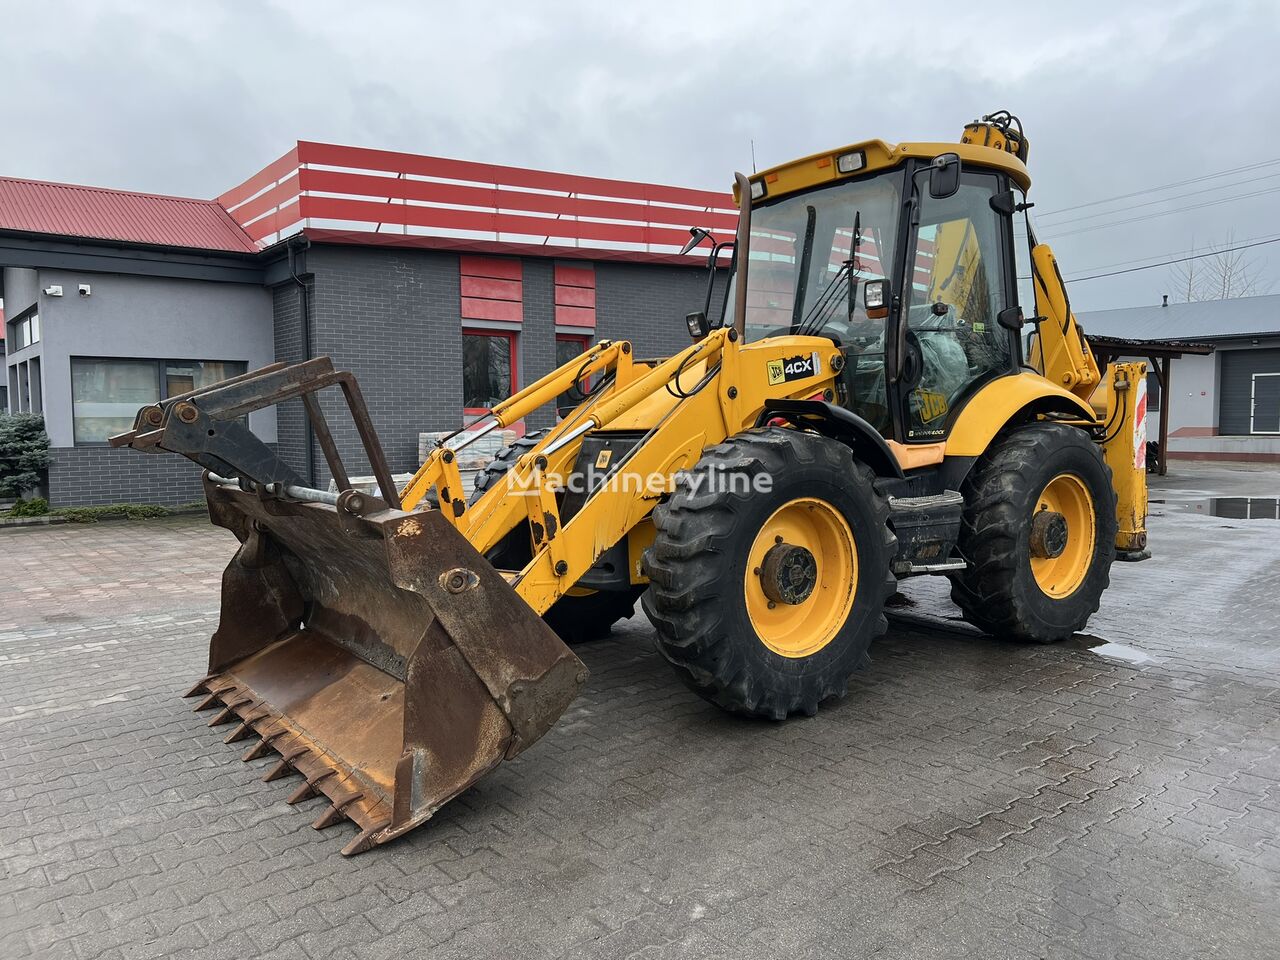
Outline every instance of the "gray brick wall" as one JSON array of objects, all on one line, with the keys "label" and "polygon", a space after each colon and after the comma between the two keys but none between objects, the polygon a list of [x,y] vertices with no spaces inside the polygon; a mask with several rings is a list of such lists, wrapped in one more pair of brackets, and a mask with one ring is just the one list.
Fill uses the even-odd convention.
[{"label": "gray brick wall", "polygon": [[[461,423],[462,366],[460,320],[460,287],[457,255],[430,252],[315,246],[308,252],[307,269],[313,273],[312,334],[314,355],[331,355],[336,365],[355,373],[393,471],[408,471],[417,467],[417,434],[424,430],[449,430]],[[321,404],[351,474],[369,472],[359,440],[339,393],[330,390]],[[315,454],[318,483],[326,485],[330,476],[319,450]]]},{"label": "gray brick wall", "polygon": [[201,470],[196,464],[175,454],[145,454],[129,449],[98,446],[53,448],[48,480],[49,500],[53,507],[108,505],[123,503],[142,503],[179,505],[204,499],[200,482]]},{"label": "gray brick wall", "polygon": [[[290,281],[273,288],[274,360],[296,364],[305,358],[302,324],[302,292],[296,283]],[[300,399],[277,406],[278,453],[298,473],[304,472],[305,456],[305,414]]]},{"label": "gray brick wall", "polygon": [[[702,308],[705,297],[706,273],[699,269],[641,264],[597,263],[596,268],[597,300],[597,337],[632,340],[639,357],[667,356],[691,344],[684,317],[687,313]],[[713,296],[713,311],[719,302]]]},{"label": "gray brick wall", "polygon": [[[357,377],[394,472],[416,469],[418,432],[456,429],[462,422],[460,285],[458,255],[450,253],[315,245],[307,253],[307,269],[313,274],[312,333],[314,355],[327,354]],[[640,356],[666,355],[689,344],[684,314],[703,305],[706,273],[699,269],[638,264],[596,263],[597,338],[631,339]],[[551,370],[555,363],[554,265],[551,259],[523,258],[524,317],[518,345],[520,380],[525,385]],[[367,473],[359,442],[337,392],[322,403],[350,472]],[[277,319],[293,317],[296,295],[277,290]],[[292,419],[282,415],[279,426],[283,455],[292,456]],[[318,484],[327,485],[330,475],[317,448],[315,455]],[[528,419],[532,429],[550,424],[550,411]],[[278,352],[285,336],[277,330]]]},{"label": "gray brick wall", "polygon": [[[521,386],[530,384],[555,369],[554,274],[554,261],[538,259],[525,259],[523,267],[523,320],[519,343],[520,362],[519,379]],[[533,431],[555,425],[554,409],[547,407],[526,418],[526,426]]]},{"label": "gray brick wall", "polygon": [[[354,372],[394,472],[412,471],[418,464],[418,433],[457,429],[462,423],[462,354],[458,255],[432,251],[314,245],[306,254],[313,356],[330,355],[337,366]],[[683,316],[703,304],[706,274],[701,269],[597,262],[597,339],[631,339],[639,356],[665,356],[689,344]],[[134,451],[95,447],[55,449],[49,484],[52,502],[58,506],[138,502],[174,504],[200,499],[199,469],[176,455],[143,455]],[[518,341],[519,380],[526,385],[552,370],[555,362],[554,260],[524,258],[524,318]],[[301,289],[291,280],[272,288],[275,360],[295,363],[304,359]],[[370,473],[339,390],[329,390],[320,399],[350,474]],[[305,417],[299,400],[277,408],[278,451],[300,473],[305,467]],[[312,443],[317,485],[326,486],[331,477],[318,446]],[[549,410],[528,418],[532,429],[550,425],[554,414]]]}]

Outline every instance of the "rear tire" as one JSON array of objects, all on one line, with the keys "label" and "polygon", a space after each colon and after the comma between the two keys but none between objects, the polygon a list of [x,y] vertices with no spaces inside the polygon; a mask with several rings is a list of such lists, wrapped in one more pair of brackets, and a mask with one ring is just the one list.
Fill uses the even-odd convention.
[{"label": "rear tire", "polygon": [[[1117,527],[1115,495],[1111,475],[1099,448],[1082,429],[1065,425],[1041,423],[1017,429],[992,445],[977,463],[963,485],[965,504],[959,541],[960,552],[971,563],[968,569],[952,576],[952,597],[968,622],[988,633],[1029,642],[1048,643],[1064,640],[1083,627],[1098,608],[1103,591],[1107,589]],[[1041,538],[1033,551],[1033,518],[1049,505],[1065,519],[1065,540],[1057,557],[1033,556],[1046,552]]]},{"label": "rear tire", "polygon": [[[788,429],[770,428],[745,432],[707,450],[690,472],[678,475],[675,493],[653,511],[656,538],[645,558],[651,583],[641,602],[656,630],[658,649],[696,693],[732,713],[780,720],[794,713],[815,714],[821,701],[845,694],[850,673],[867,664],[869,643],[885,632],[884,603],[897,584],[889,569],[896,541],[888,526],[887,500],[873,489],[874,473],[836,441]],[[772,478],[771,489],[753,482],[765,474]]]},{"label": "rear tire", "polygon": [[[616,623],[633,615],[636,601],[643,587],[623,591],[592,591],[562,596],[543,614],[543,619],[566,644],[575,644],[607,637]],[[470,502],[474,503],[491,487],[498,484],[519,458],[534,448],[545,434],[545,430],[531,432],[502,448],[491,462],[475,477],[474,490]],[[520,524],[485,557],[498,569],[522,569],[531,557],[527,526]]]}]

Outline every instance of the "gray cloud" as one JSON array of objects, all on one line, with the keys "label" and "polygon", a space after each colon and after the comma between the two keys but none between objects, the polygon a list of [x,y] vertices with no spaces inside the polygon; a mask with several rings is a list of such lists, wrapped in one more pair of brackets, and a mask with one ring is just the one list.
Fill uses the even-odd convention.
[{"label": "gray cloud", "polygon": [[[1033,198],[1041,210],[1055,210],[1280,156],[1275,97],[1280,87],[1280,11],[1274,3],[1076,3],[1069,5],[913,2],[882,11],[863,4],[745,2],[732,5],[547,3],[454,5],[366,2],[180,4],[124,0],[111,3],[0,3],[6,81],[4,174],[194,196],[213,197],[282,153],[294,139],[315,139],[624,178],[723,188],[735,168],[749,168],[751,139],[761,166],[861,138],[953,140],[965,121],[1003,106],[1022,116],[1032,143]],[[1068,236],[1068,230],[1193,203],[1191,199],[1058,227],[1053,222],[1104,210],[1101,206],[1044,219],[1041,235],[1064,234],[1055,246],[1068,276],[1207,243],[1280,234],[1280,192]],[[1171,286],[1166,268],[1074,286],[1076,305],[1088,309],[1156,301]],[[1260,271],[1280,289],[1280,246],[1254,250]],[[1280,176],[1198,197],[1201,201],[1280,186]],[[1236,175],[1242,180],[1280,172],[1279,166]]]}]

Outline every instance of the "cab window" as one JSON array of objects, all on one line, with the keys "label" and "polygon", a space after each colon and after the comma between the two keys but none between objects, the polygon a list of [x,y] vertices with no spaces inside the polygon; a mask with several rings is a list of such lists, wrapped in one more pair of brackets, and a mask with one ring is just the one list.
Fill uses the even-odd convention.
[{"label": "cab window", "polygon": [[1012,334],[997,323],[997,316],[1006,304],[1006,267],[999,216],[989,204],[999,185],[998,178],[985,174],[965,173],[955,196],[935,200],[922,187],[919,228],[915,239],[915,256],[907,301],[908,352],[920,368],[919,383],[907,394],[907,439],[930,439],[944,436],[950,410],[978,384],[1010,371],[1014,355]]}]

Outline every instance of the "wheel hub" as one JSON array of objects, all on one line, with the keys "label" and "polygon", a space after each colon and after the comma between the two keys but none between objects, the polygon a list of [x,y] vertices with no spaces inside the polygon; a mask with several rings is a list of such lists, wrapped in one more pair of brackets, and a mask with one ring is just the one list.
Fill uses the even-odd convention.
[{"label": "wheel hub", "polygon": [[805,547],[784,543],[775,544],[765,555],[760,574],[762,589],[771,602],[799,605],[809,598],[816,586],[818,577],[816,560],[813,554]]},{"label": "wheel hub", "polygon": [[1065,516],[1059,512],[1043,509],[1034,515],[1031,525],[1030,536],[1030,550],[1033,557],[1046,559],[1060,557],[1064,552],[1068,542],[1068,527]]}]

